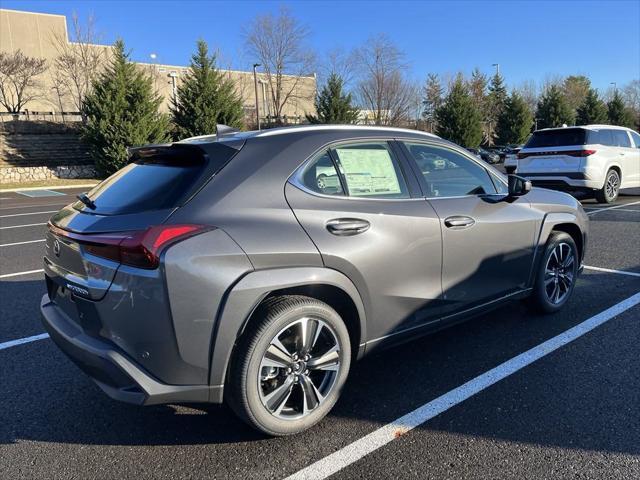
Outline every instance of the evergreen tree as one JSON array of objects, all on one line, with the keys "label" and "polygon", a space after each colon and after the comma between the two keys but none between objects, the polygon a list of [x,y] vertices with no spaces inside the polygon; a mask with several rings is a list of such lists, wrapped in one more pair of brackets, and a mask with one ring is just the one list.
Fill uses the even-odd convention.
[{"label": "evergreen tree", "polygon": [[608,111],[608,120],[611,125],[623,126],[625,127],[634,128],[634,122],[633,115],[625,105],[622,97],[617,90],[615,90],[612,100],[607,103]]},{"label": "evergreen tree", "polygon": [[482,128],[480,115],[474,104],[463,79],[462,75],[458,75],[442,105],[436,110],[437,132],[438,135],[453,142],[466,147],[477,147],[480,143],[482,139]]},{"label": "evergreen tree", "polygon": [[174,126],[174,135],[176,139],[216,133],[216,124],[222,124],[238,128],[243,126],[244,113],[241,98],[236,94],[234,84],[216,68],[215,55],[209,55],[207,43],[203,40],[198,40],[196,53],[192,55],[190,66],[182,84],[178,86],[176,98],[172,99],[171,113]]},{"label": "evergreen tree", "polygon": [[488,120],[495,122],[500,114],[507,98],[507,90],[504,84],[504,80],[500,74],[496,73],[492,78],[488,88],[487,103],[488,101]]},{"label": "evergreen tree", "polygon": [[88,121],[83,128],[83,135],[95,160],[97,173],[104,178],[126,165],[128,158],[127,147],[167,141],[168,117],[158,112],[162,99],[154,93],[151,78],[130,61],[123,42],[119,39],[114,45],[110,63],[94,83],[92,92],[84,99],[82,112]]},{"label": "evergreen tree", "polygon": [[577,111],[576,125],[601,124],[605,124],[608,120],[608,116],[607,107],[604,102],[600,99],[596,90],[590,88],[583,102],[578,108]]},{"label": "evergreen tree", "polygon": [[564,124],[571,125],[574,121],[574,115],[571,109],[567,103],[560,89],[557,85],[551,85],[541,97],[538,103],[536,116],[538,119],[538,128],[560,127]]},{"label": "evergreen tree", "polygon": [[443,91],[438,75],[434,73],[429,73],[423,91],[425,93],[422,101],[423,109],[422,117],[428,122],[430,131],[434,130],[436,119],[436,110],[442,105]]},{"label": "evergreen tree", "polygon": [[343,91],[343,80],[339,75],[332,73],[329,77],[326,84],[316,98],[315,103],[317,114],[316,116],[309,115],[305,116],[310,123],[319,124],[352,124],[357,122],[359,110],[352,105],[352,96]]},{"label": "evergreen tree", "polygon": [[530,133],[534,122],[533,115],[526,101],[514,90],[506,100],[502,111],[498,118],[496,126],[496,134],[498,143],[503,145],[510,144],[520,144],[524,143]]},{"label": "evergreen tree", "polygon": [[565,78],[562,84],[562,92],[570,108],[575,112],[583,103],[591,88],[591,84],[590,79],[582,75],[573,75]]},{"label": "evergreen tree", "polygon": [[470,79],[468,83],[469,91],[470,95],[473,100],[474,104],[480,113],[483,120],[486,116],[487,98],[486,99],[487,77],[476,67],[473,71]]}]

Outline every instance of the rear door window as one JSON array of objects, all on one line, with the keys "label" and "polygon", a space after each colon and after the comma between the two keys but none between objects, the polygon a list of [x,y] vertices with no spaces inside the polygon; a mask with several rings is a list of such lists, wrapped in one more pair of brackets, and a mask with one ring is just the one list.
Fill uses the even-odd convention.
[{"label": "rear door window", "polygon": [[610,130],[613,140],[613,145],[621,147],[631,148],[631,143],[628,135],[626,131],[615,129]]},{"label": "rear door window", "polygon": [[328,151],[325,151],[320,154],[306,166],[302,174],[302,182],[306,188],[316,193],[327,195],[344,195],[344,193],[338,173],[331,157]]},{"label": "rear door window", "polygon": [[562,128],[564,129],[548,130],[542,130],[534,132],[534,133],[525,146],[525,148],[536,148],[555,147],[581,145],[585,145],[587,140],[586,130],[581,128]]},{"label": "rear door window", "polygon": [[88,193],[88,197],[94,202],[96,209],[91,209],[79,201],[73,207],[84,212],[105,215],[113,215],[137,213],[172,208],[182,205],[209,178],[227,163],[237,150],[222,144],[215,144],[208,148],[207,154],[198,148],[176,145],[151,149],[98,185]]},{"label": "rear door window", "polygon": [[636,148],[640,149],[640,134],[639,134],[636,132],[631,132],[631,137],[632,137]]},{"label": "rear door window", "polygon": [[605,146],[611,146],[615,144],[613,138],[611,129],[603,129],[601,130],[590,130],[588,133],[588,144],[599,144]]},{"label": "rear door window", "polygon": [[337,163],[346,186],[349,196],[358,197],[390,199],[397,198],[409,198],[409,192],[400,167],[387,142],[347,144],[334,147],[331,151]]}]

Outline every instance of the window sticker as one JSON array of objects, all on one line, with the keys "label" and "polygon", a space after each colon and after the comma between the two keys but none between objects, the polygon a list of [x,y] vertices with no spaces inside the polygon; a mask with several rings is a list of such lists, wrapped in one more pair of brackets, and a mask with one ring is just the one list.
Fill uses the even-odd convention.
[{"label": "window sticker", "polygon": [[389,194],[401,194],[401,190],[392,158],[386,149],[367,149],[337,148],[336,152],[340,160],[349,189],[350,194],[358,196]]}]

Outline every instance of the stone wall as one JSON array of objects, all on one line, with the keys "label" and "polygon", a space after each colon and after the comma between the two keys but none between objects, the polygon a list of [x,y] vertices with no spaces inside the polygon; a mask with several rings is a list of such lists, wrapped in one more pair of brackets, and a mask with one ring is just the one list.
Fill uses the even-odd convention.
[{"label": "stone wall", "polygon": [[0,184],[4,183],[23,182],[56,178],[93,178],[95,174],[94,168],[86,146],[81,141],[77,125],[63,124],[45,122],[12,121],[1,123],[0,128]]}]

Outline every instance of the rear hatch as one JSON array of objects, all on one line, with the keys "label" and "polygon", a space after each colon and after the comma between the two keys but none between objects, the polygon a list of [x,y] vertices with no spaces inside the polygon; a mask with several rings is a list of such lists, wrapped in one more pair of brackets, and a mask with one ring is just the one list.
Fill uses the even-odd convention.
[{"label": "rear hatch", "polygon": [[529,173],[547,173],[552,176],[566,172],[575,172],[580,170],[583,164],[582,160],[586,157],[595,153],[594,149],[589,147],[589,130],[582,128],[562,128],[560,129],[540,130],[535,132],[524,147],[518,152],[517,157],[518,172],[525,175]]},{"label": "rear hatch", "polygon": [[159,250],[166,242],[200,231],[203,226],[181,225],[164,225],[171,214],[196,194],[241,148],[241,144],[216,142],[204,144],[177,143],[169,145],[149,146],[132,150],[130,163],[87,193],[85,198],[65,207],[51,218],[47,235],[44,264],[49,295],[53,300],[56,295],[75,296],[92,300],[100,300],[108,290],[119,267],[123,264],[142,269],[153,269],[158,266]]}]

